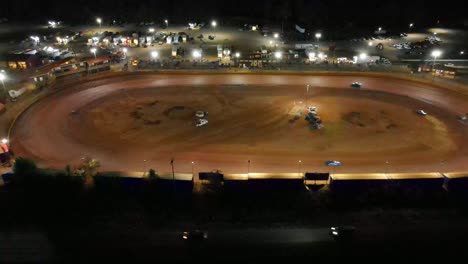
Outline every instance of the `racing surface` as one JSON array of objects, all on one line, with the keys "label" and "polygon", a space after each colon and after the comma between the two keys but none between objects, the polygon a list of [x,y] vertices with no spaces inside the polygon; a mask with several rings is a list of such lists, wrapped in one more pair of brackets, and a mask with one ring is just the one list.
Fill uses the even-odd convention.
[{"label": "racing surface", "polygon": [[[467,169],[466,124],[457,120],[456,116],[468,112],[468,96],[445,89],[399,79],[374,77],[283,75],[172,75],[125,75],[82,83],[53,94],[33,105],[16,122],[12,130],[11,141],[16,155],[31,158],[44,167],[63,168],[68,164],[75,167],[85,155],[101,161],[101,170],[122,171],[145,171],[153,167],[158,173],[171,172],[170,159],[174,158],[175,172],[187,173],[217,169],[227,173],[315,171],[324,172],[396,172],[459,171]],[[325,127],[314,130],[305,119],[306,106],[316,106]],[[208,125],[196,127],[195,111],[207,111]],[[327,160],[342,161],[342,166],[333,169],[325,166]],[[361,89],[350,88],[350,84],[356,81],[364,83]],[[421,108],[429,114],[421,117],[414,112]]]}]

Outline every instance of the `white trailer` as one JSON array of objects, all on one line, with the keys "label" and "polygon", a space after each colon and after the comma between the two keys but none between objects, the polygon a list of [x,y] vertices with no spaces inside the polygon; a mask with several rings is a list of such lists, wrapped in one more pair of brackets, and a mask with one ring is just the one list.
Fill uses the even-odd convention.
[{"label": "white trailer", "polygon": [[9,95],[10,96],[12,101],[16,101],[18,97],[19,97],[27,91],[27,89],[28,88],[24,87],[18,90],[10,90],[8,91]]}]

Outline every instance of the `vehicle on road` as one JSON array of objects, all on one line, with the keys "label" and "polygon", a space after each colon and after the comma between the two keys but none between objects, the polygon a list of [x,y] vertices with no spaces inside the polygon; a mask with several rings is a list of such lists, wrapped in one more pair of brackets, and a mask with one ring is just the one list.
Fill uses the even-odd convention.
[{"label": "vehicle on road", "polygon": [[185,241],[203,241],[207,239],[208,237],[208,233],[205,231],[201,231],[203,230],[195,229],[197,230],[186,231],[182,233],[182,239]]},{"label": "vehicle on road", "polygon": [[461,115],[457,116],[457,119],[461,121],[467,121],[468,119],[468,117],[465,115]]},{"label": "vehicle on road", "polygon": [[418,115],[425,116],[427,115],[427,111],[426,113],[425,111],[420,109],[421,110],[417,110],[416,112]]},{"label": "vehicle on road", "polygon": [[339,161],[334,160],[331,160],[327,161],[324,163],[328,166],[340,166],[343,164]]},{"label": "vehicle on road", "polygon": [[355,231],[355,227],[353,226],[334,226],[330,228],[330,235],[336,240],[349,240],[353,238],[353,235]]},{"label": "vehicle on road", "polygon": [[198,119],[196,123],[196,127],[201,127],[207,124],[208,124],[208,120],[204,119]]},{"label": "vehicle on road", "polygon": [[358,82],[353,82],[351,85],[351,87],[356,88],[361,88],[362,87],[362,83]]}]

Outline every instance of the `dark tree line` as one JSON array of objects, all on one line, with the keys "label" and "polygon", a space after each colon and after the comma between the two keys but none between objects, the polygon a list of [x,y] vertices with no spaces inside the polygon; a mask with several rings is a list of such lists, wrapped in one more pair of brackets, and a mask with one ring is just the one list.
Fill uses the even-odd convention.
[{"label": "dark tree line", "polygon": [[317,27],[340,26],[348,24],[355,24],[365,26],[381,23],[385,26],[391,26],[411,22],[421,24],[435,24],[438,20],[460,22],[466,18],[463,1],[448,0],[441,4],[428,4],[424,0],[406,1],[399,0],[393,1],[377,1],[307,0],[258,0],[254,1],[240,0],[223,1],[215,0],[198,1],[188,0],[167,1],[141,0],[136,1],[130,0],[95,0],[91,1],[87,0],[62,1],[57,0],[41,1],[17,0],[4,3],[0,12],[0,16],[5,16],[23,21],[28,20],[44,20],[44,18],[53,18],[80,23],[87,21],[93,21],[96,16],[137,21],[142,20],[170,19],[175,22],[184,22],[188,19],[204,19],[232,17],[239,17],[250,18],[255,21],[264,20],[279,23],[300,23]]}]

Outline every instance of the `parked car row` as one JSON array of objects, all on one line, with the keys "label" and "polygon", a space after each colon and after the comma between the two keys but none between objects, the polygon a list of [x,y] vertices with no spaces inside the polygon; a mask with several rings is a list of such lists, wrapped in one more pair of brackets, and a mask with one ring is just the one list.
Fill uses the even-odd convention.
[{"label": "parked car row", "polygon": [[399,35],[401,36],[396,35],[380,36],[372,36],[359,38],[351,39],[351,42],[368,41],[385,40],[389,40],[398,39],[402,37],[406,37],[408,35],[405,33],[403,33]]},{"label": "parked car row", "polygon": [[386,65],[390,65],[392,64],[390,60],[386,58],[382,57],[380,59],[376,61],[376,64]]},{"label": "parked car row", "polygon": [[410,42],[407,42],[403,43],[397,43],[393,45],[394,48],[399,49],[412,49],[412,46]]},{"label": "parked car row", "polygon": [[435,36],[429,36],[424,39],[434,45],[436,45],[442,42],[442,41],[439,37]]}]

